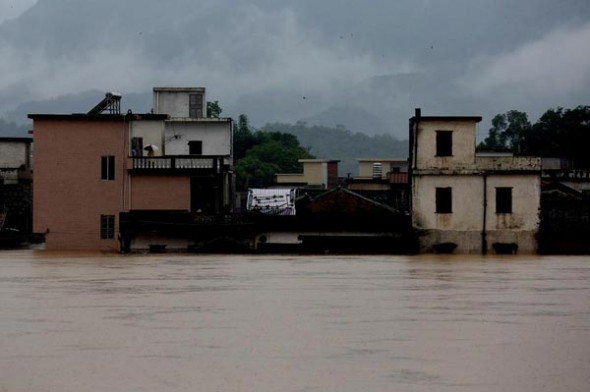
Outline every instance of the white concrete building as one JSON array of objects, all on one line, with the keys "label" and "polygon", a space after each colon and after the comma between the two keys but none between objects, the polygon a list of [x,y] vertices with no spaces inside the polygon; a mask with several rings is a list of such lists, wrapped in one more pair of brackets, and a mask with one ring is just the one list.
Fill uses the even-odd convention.
[{"label": "white concrete building", "polygon": [[0,183],[9,184],[14,184],[18,183],[19,178],[30,178],[30,171],[32,167],[31,150],[32,138],[26,137],[0,137]]},{"label": "white concrete building", "polygon": [[422,117],[418,108],[414,117],[410,119],[410,164],[412,201],[411,205],[413,225],[418,230],[421,252],[490,253],[535,253],[537,249],[536,235],[539,228],[541,159],[534,157],[491,156],[477,156],[476,151],[476,127],[482,117]]}]

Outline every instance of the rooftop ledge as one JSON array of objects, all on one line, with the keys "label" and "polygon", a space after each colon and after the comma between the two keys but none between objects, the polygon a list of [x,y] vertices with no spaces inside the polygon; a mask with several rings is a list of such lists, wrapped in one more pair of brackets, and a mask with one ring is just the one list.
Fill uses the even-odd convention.
[{"label": "rooftop ledge", "polygon": [[493,172],[528,173],[540,173],[541,169],[541,158],[537,157],[476,157],[474,164],[451,164],[442,166],[421,167],[414,170],[414,174],[483,174]]},{"label": "rooftop ledge", "polygon": [[214,122],[212,123],[219,122],[230,122],[233,120],[230,118],[198,118],[178,117],[171,117],[165,121],[170,122]]}]

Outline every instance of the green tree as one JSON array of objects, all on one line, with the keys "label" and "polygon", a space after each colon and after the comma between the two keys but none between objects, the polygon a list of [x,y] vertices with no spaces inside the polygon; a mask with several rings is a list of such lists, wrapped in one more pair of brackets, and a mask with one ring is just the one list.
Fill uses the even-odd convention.
[{"label": "green tree", "polygon": [[566,158],[572,163],[575,168],[586,169],[590,169],[590,154],[588,154],[588,145],[590,145],[590,106],[579,106],[573,109],[565,109],[561,107],[547,110],[534,125],[525,135],[523,146],[524,152],[528,155],[548,156]]},{"label": "green tree", "polygon": [[220,118],[222,111],[218,101],[214,101],[212,102],[207,102],[207,117],[210,118]]},{"label": "green tree", "polygon": [[238,189],[245,189],[257,187],[265,187],[272,184],[277,173],[290,173],[299,172],[303,169],[297,160],[313,157],[306,148],[302,147],[295,135],[274,131],[257,131],[250,126],[246,115],[243,114],[239,116],[234,129],[234,157],[236,161],[236,182]]},{"label": "green tree", "polygon": [[275,174],[280,172],[278,165],[269,162],[265,162],[255,157],[246,156],[238,161],[236,165],[236,185],[238,189],[245,190],[251,188],[263,188],[274,181]]},{"label": "green tree", "polygon": [[233,150],[234,158],[236,161],[245,157],[248,150],[255,145],[259,143],[255,134],[249,124],[248,118],[245,114],[241,114],[238,119],[237,123],[235,123],[234,128]]},{"label": "green tree", "polygon": [[493,151],[504,151],[516,153],[521,153],[521,145],[524,137],[531,130],[531,124],[526,113],[515,110],[511,110],[503,114],[496,115],[492,120],[492,127],[489,131],[488,137],[478,145],[478,150]]}]

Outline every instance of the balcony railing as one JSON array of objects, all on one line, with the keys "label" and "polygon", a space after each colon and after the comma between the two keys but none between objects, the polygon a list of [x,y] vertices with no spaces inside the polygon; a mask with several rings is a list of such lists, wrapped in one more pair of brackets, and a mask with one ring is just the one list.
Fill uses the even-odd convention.
[{"label": "balcony railing", "polygon": [[212,170],[216,172],[220,172],[223,166],[228,164],[228,158],[223,156],[162,156],[160,157],[131,157],[131,163],[128,167],[133,170],[197,170],[201,169],[208,170]]}]

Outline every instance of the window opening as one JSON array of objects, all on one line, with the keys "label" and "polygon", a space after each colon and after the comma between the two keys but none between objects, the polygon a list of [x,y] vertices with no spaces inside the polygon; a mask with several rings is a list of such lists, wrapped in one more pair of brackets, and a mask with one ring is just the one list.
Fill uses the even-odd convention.
[{"label": "window opening", "polygon": [[508,187],[497,187],[496,190],[496,213],[512,213],[512,188]]},{"label": "window opening", "polygon": [[133,137],[131,140],[131,155],[140,157],[143,156],[143,138],[141,137]]},{"label": "window opening", "polygon": [[436,188],[436,213],[452,213],[452,188]]},{"label": "window opening", "polygon": [[443,157],[448,156],[452,156],[453,152],[452,149],[452,137],[453,131],[436,131],[436,156]]},{"label": "window opening", "polygon": [[101,180],[114,180],[115,178],[115,157],[113,156],[102,156],[101,159]]},{"label": "window opening", "polygon": [[201,94],[189,94],[189,117],[192,118],[202,118],[203,116],[203,95]]},{"label": "window opening", "polygon": [[192,155],[202,155],[202,141],[190,141],[188,142],[189,148],[189,154]]},{"label": "window opening", "polygon": [[115,223],[115,215],[101,215],[100,227],[100,231],[101,239],[114,239]]}]

